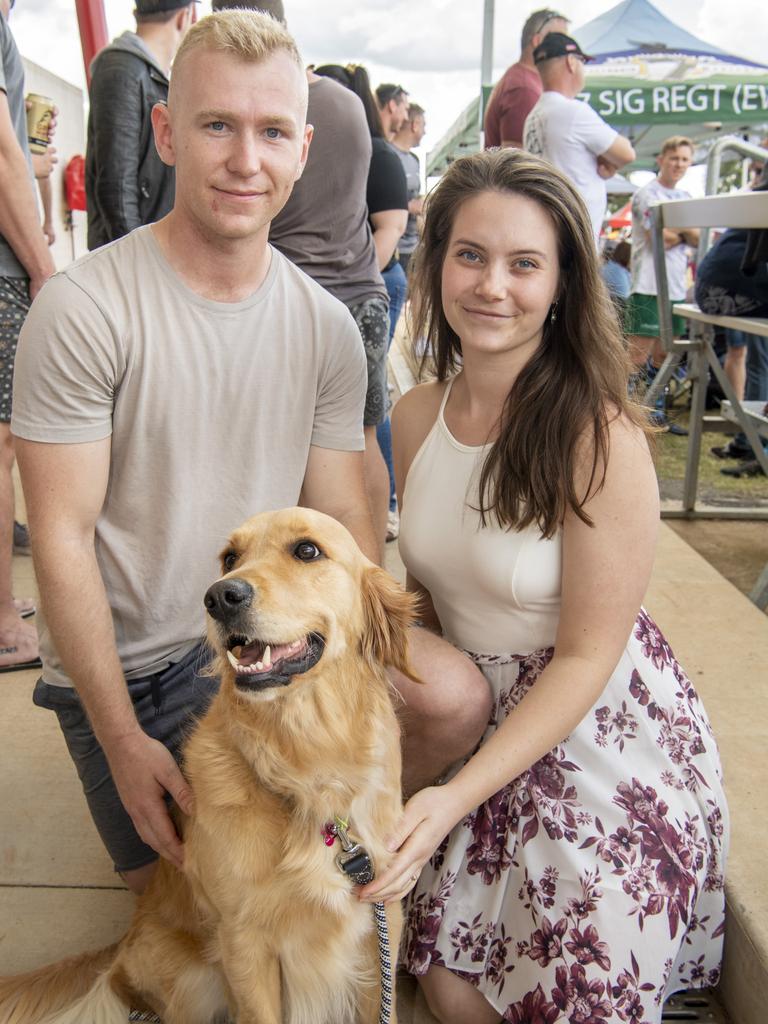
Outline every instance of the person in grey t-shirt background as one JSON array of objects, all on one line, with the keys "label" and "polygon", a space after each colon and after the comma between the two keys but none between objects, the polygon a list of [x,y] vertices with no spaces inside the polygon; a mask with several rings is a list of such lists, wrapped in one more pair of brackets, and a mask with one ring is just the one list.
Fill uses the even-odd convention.
[{"label": "person in grey t-shirt background", "polygon": [[410,103],[408,109],[408,118],[395,134],[392,141],[405,171],[408,191],[408,219],[406,229],[398,242],[399,262],[407,275],[409,261],[417,245],[419,238],[419,218],[422,212],[424,199],[421,188],[421,174],[419,158],[413,151],[420,145],[426,131],[425,110],[416,103]]},{"label": "person in grey t-shirt background", "polygon": [[0,190],[0,673],[39,665],[37,632],[33,624],[22,622],[21,613],[29,610],[29,602],[15,601],[12,594],[12,565],[14,518],[14,491],[12,475],[14,448],[10,428],[13,371],[18,336],[32,300],[55,268],[40,221],[34,187],[34,180],[27,138],[23,65],[9,26],[10,0],[0,0],[0,176],[3,184]]},{"label": "person in grey t-shirt background", "polygon": [[[422,107],[415,103],[409,103],[406,119],[392,136],[391,144],[401,162],[406,178],[408,209],[406,228],[398,241],[396,253],[397,263],[385,278],[390,298],[390,346],[402,310],[407,299],[407,280],[408,264],[419,240],[419,222],[424,200],[421,194],[421,176],[419,159],[412,150],[420,145],[426,130],[425,113]],[[392,453],[391,424],[389,416],[377,429],[377,436],[389,473],[390,487],[387,541],[395,540],[399,533],[399,519]]]}]

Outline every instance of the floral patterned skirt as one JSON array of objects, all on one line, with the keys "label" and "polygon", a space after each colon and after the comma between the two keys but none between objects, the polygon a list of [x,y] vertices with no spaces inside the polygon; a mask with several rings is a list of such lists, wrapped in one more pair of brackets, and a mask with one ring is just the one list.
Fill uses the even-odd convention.
[{"label": "floral patterned skirt", "polygon": [[[652,619],[642,610],[622,658],[596,704],[566,740],[458,824],[426,865],[409,901],[402,960],[409,972],[420,976],[433,964],[449,968],[474,984],[506,1021],[521,1024],[602,1024],[607,1019],[647,1024],[660,1022],[663,999],[676,990],[715,984],[719,977],[724,915],[723,877],[728,820],[716,745],[702,703]],[[521,656],[471,655],[492,685],[496,700],[484,741],[516,706],[550,660],[552,649]]]}]

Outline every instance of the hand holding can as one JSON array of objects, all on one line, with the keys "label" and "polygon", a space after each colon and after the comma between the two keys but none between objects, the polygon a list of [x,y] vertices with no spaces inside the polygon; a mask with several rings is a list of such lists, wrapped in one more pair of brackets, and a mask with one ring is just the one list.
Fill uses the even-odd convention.
[{"label": "hand holding can", "polygon": [[38,94],[30,93],[26,98],[26,107],[29,148],[32,153],[45,153],[53,133],[53,125],[57,110],[52,99]]}]

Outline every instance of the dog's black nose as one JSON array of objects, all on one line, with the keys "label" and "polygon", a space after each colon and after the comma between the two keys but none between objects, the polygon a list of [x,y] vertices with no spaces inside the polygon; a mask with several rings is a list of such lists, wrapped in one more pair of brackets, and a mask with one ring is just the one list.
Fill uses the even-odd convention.
[{"label": "dog's black nose", "polygon": [[204,598],[204,604],[209,614],[216,620],[224,621],[236,613],[250,606],[253,596],[253,587],[243,579],[233,578],[218,581],[209,588]]}]

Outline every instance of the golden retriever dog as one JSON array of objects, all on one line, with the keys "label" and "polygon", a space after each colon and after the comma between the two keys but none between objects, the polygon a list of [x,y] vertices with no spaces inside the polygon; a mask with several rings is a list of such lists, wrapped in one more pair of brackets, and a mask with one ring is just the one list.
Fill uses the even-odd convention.
[{"label": "golden retriever dog", "polygon": [[[357,899],[353,881],[336,863],[343,848],[326,826],[336,818],[348,822],[349,838],[365,848],[379,871],[392,859],[384,844],[401,814],[399,730],[384,665],[392,664],[410,676],[406,636],[413,613],[412,599],[382,570],[367,561],[343,526],[321,513],[297,508],[255,516],[235,531],[221,557],[224,574],[205,594],[214,672],[221,677],[221,689],[185,746],[184,770],[195,796],[192,816],[177,818],[185,843],[184,873],[163,860],[139,902],[128,933],[115,947],[0,982],[0,1024],[126,1024],[129,1008],[154,1011],[167,1024],[211,1024],[230,1018],[240,1024],[374,1024],[378,1019],[381,990],[377,936],[372,906]],[[399,905],[385,908],[393,962],[402,926]]]}]

